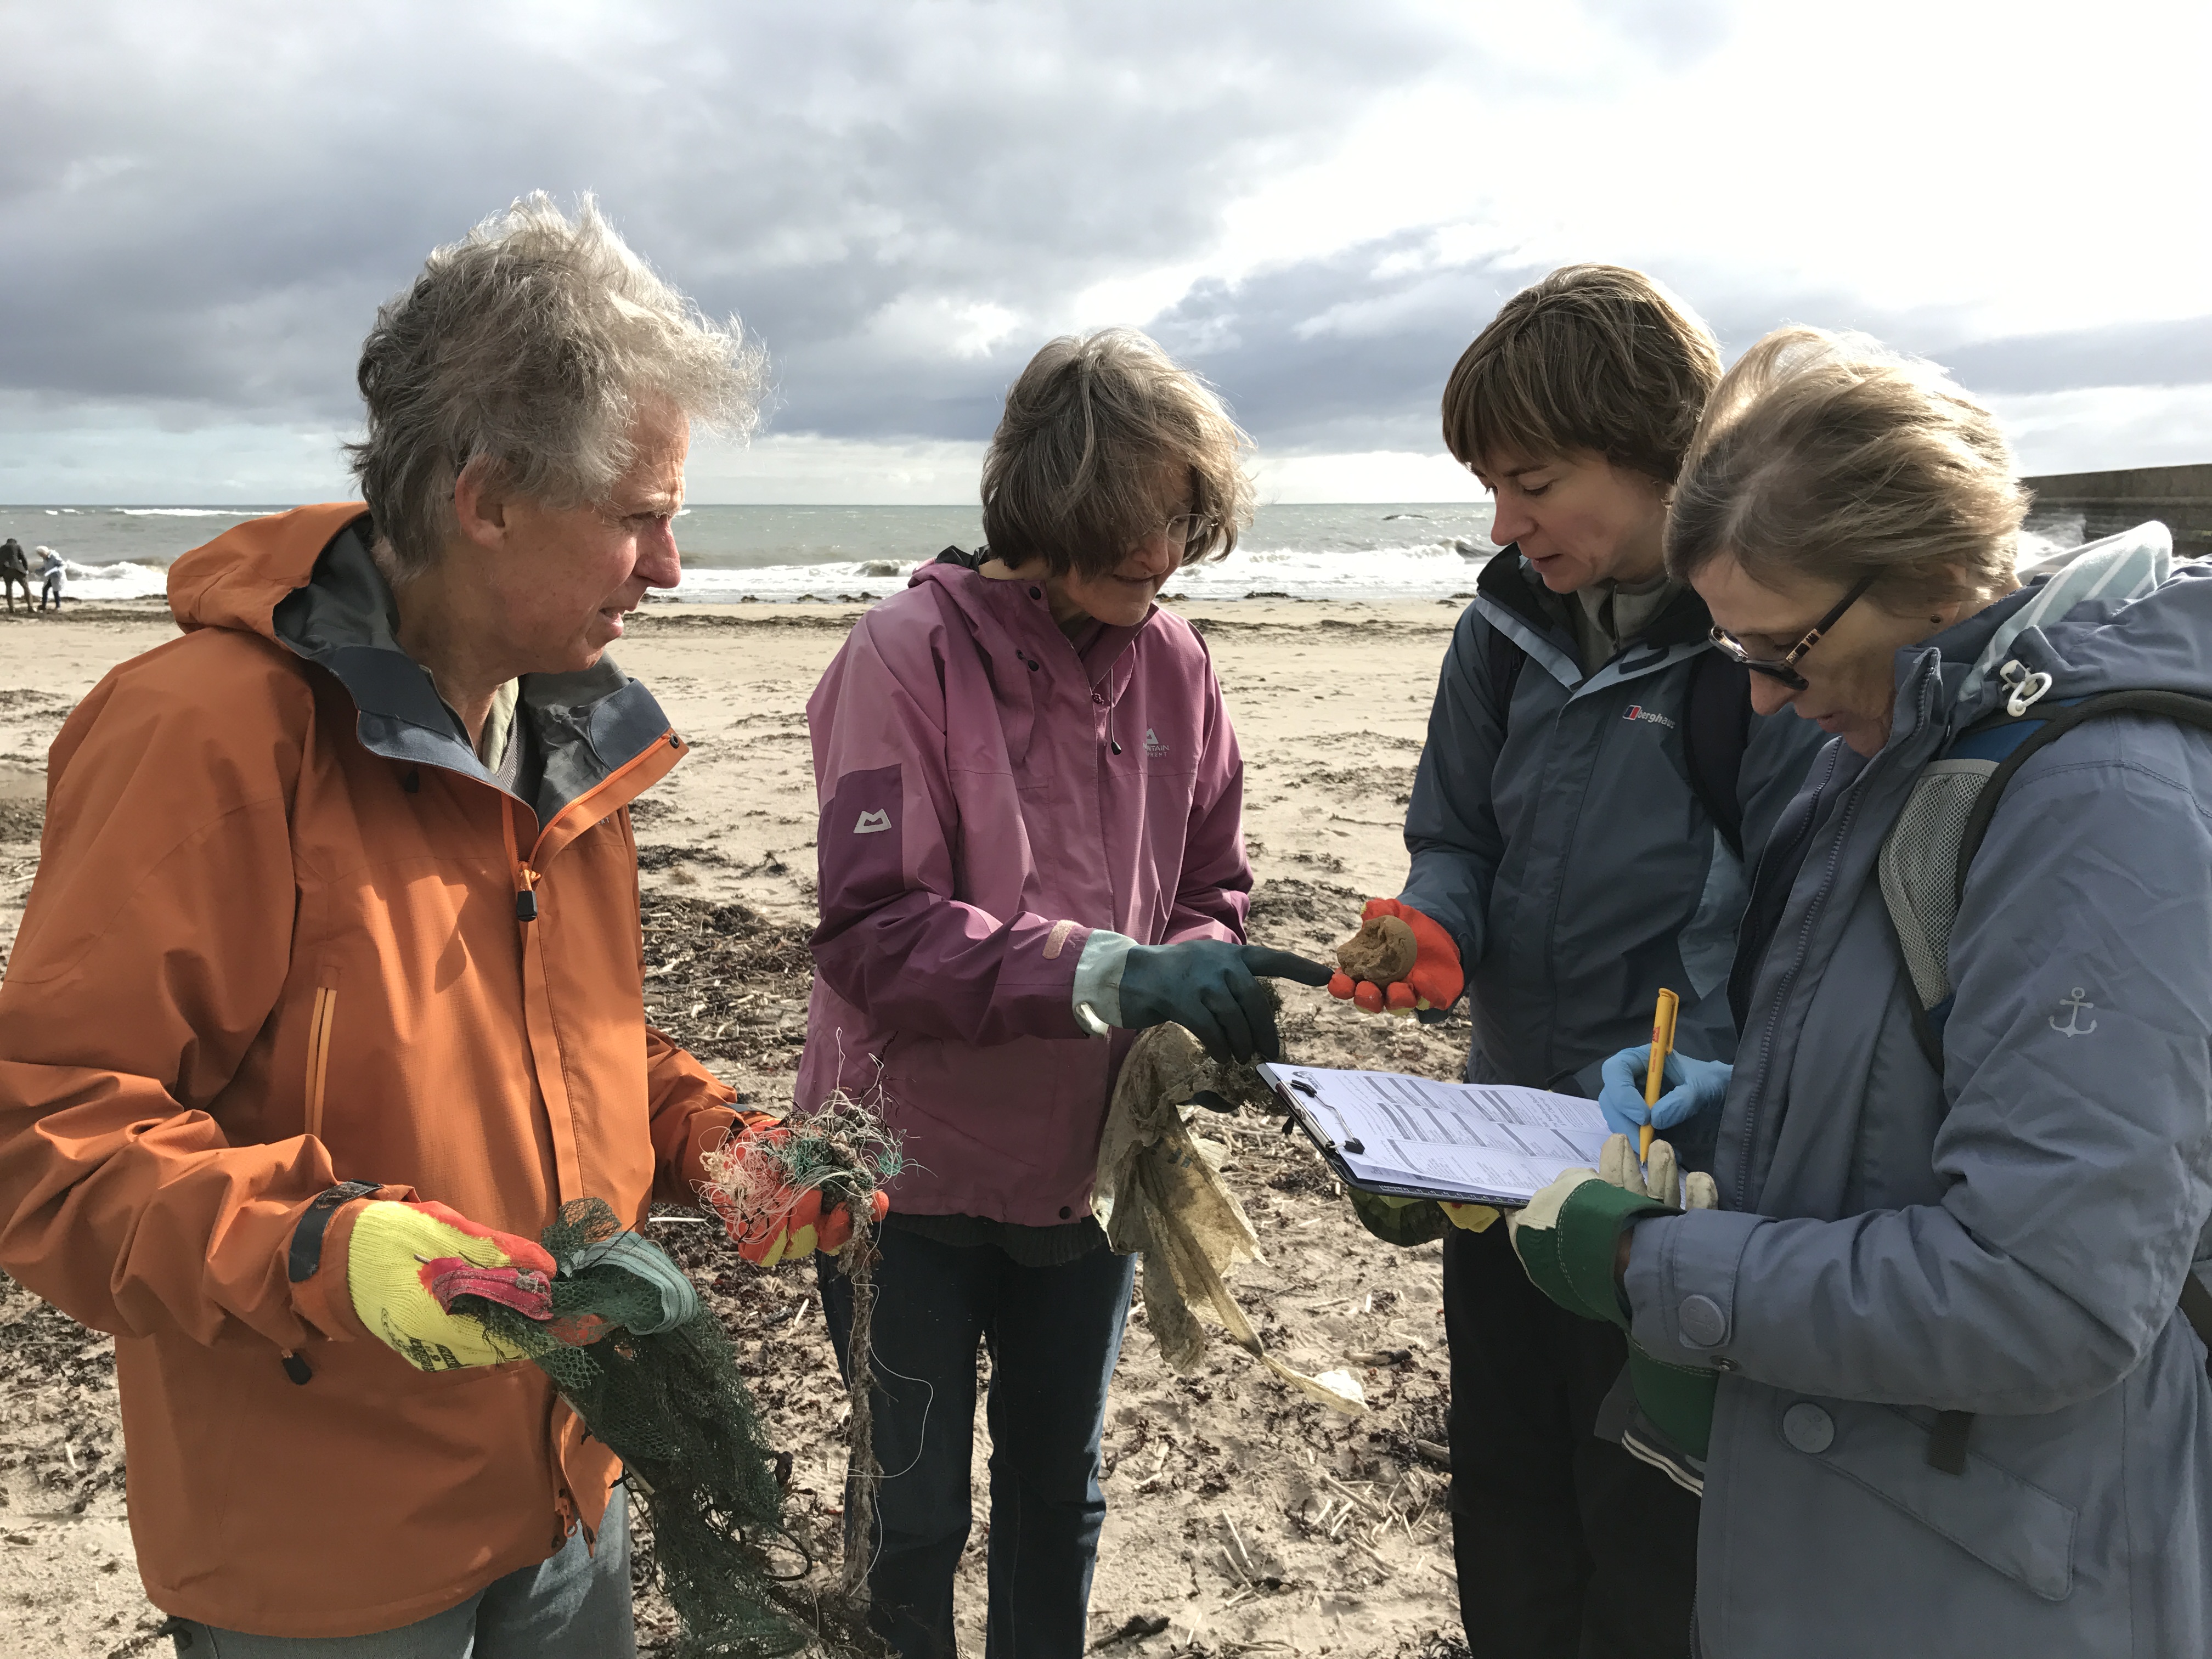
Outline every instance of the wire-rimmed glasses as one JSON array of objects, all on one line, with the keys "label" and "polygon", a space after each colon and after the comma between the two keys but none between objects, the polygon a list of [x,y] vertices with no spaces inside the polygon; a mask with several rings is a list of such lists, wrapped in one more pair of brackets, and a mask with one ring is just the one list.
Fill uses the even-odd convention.
[{"label": "wire-rimmed glasses", "polygon": [[1213,515],[1201,513],[1182,513],[1169,518],[1161,528],[1171,544],[1182,547],[1186,552],[1212,539],[1218,526],[1218,520]]},{"label": "wire-rimmed glasses", "polygon": [[1736,635],[1716,625],[1710,629],[1709,638],[1724,654],[1753,672],[1776,680],[1793,690],[1807,690],[1808,683],[1796,672],[1796,665],[1874,584],[1877,574],[1871,573],[1861,578],[1826,615],[1802,636],[1792,647],[1778,659],[1754,658]]}]

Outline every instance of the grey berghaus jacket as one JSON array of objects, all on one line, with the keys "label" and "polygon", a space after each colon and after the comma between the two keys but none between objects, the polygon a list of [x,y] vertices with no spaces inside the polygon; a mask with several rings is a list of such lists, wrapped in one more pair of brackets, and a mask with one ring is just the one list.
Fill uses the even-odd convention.
[{"label": "grey berghaus jacket", "polygon": [[[1721,1368],[1699,1537],[1698,1630],[1706,1659],[1777,1656],[2197,1656],[2212,1648],[2212,1393],[2203,1347],[2176,1307],[2212,1207],[2212,735],[2172,720],[2125,714],[2088,722],[2033,756],[2011,781],[1972,866],[1948,952],[1956,999],[1942,1031],[1940,1076],[1914,1037],[1914,998],[1875,872],[1878,850],[1924,764],[2007,696],[1996,672],[2008,659],[2052,677],[2051,702],[2136,687],[2212,696],[2212,568],[2154,575],[2142,597],[2054,606],[2038,586],[1899,654],[1893,733],[1869,761],[1832,742],[1808,779],[1806,854],[1753,987],[1715,1163],[1723,1207],[1638,1225],[1626,1284],[1638,1340],[1657,1358]],[[1974,1413],[1963,1474],[1930,1466],[1929,1428],[1939,1410]],[[2122,540],[2164,557],[2171,542],[2155,525]],[[2004,641],[2031,608],[2051,613]]]},{"label": "grey berghaus jacket", "polygon": [[[1686,589],[1606,666],[1585,677],[1564,600],[1547,591],[1511,549],[1486,565],[1443,663],[1405,827],[1412,867],[1401,897],[1451,933],[1467,971],[1474,1036],[1467,1077],[1595,1096],[1601,1063],[1622,1047],[1649,1040],[1656,992],[1669,987],[1683,1000],[1677,1047],[1696,1058],[1729,1059],[1735,1040],[1725,990],[1747,891],[1744,866],[1689,785],[1683,730],[1692,664],[1712,647],[1708,612]],[[1752,718],[1738,782],[1744,847],[1752,860],[1822,740],[1819,730],[1787,714]],[[1510,722],[1495,705],[1492,660],[1503,636],[1528,655],[1511,689]],[[1702,1167],[1695,1128],[1681,1150]]]}]

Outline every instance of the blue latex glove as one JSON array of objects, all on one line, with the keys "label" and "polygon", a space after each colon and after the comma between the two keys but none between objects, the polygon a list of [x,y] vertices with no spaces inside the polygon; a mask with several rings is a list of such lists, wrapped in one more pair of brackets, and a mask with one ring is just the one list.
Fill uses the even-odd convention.
[{"label": "blue latex glove", "polygon": [[1131,947],[1127,955],[1118,986],[1121,1026],[1133,1030],[1171,1021],[1185,1026],[1216,1060],[1279,1060],[1281,1054],[1272,995],[1255,976],[1287,978],[1316,988],[1328,984],[1333,969],[1289,952],[1218,941],[1194,941],[1175,945]]},{"label": "blue latex glove", "polygon": [[1654,1107],[1646,1108],[1644,1084],[1651,1046],[1648,1043],[1620,1051],[1603,1062],[1598,1103],[1612,1132],[1636,1137],[1647,1119],[1659,1131],[1670,1129],[1699,1113],[1720,1107],[1733,1072],[1729,1063],[1689,1059],[1670,1053],[1662,1075],[1668,1090]]}]

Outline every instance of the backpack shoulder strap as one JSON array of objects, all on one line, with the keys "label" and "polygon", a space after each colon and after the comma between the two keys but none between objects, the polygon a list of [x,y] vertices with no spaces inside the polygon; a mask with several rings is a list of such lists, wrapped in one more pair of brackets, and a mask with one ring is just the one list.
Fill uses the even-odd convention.
[{"label": "backpack shoulder strap", "polygon": [[[2047,714],[2033,708],[2016,718],[2002,713],[1968,729],[1954,745],[1949,757],[1996,763],[1974,799],[1960,835],[1954,876],[1952,915],[1961,900],[1969,866],[1985,836],[2006,785],[2032,755],[2083,722],[2110,714],[2140,714],[2170,719],[2212,732],[2212,699],[2166,691],[2142,690],[2112,692],[2055,707]],[[1948,1411],[1939,1413],[1929,1432],[1925,1460],[1934,1468],[1953,1474],[1964,1474],[1972,1413]],[[2208,1351],[2212,1351],[2212,1297],[2192,1271],[2185,1275],[2179,1298],[2179,1310]],[[1916,1006],[1916,1027],[1932,1065],[1942,1069],[1941,1043],[1930,1042]],[[2208,1352],[2207,1370],[2212,1374],[2212,1352]],[[1900,920],[1893,902],[1893,922]]]},{"label": "backpack shoulder strap", "polygon": [[[1968,868],[1987,831],[2004,789],[2027,758],[2087,720],[2113,714],[2140,714],[2165,718],[2212,732],[2212,699],[2166,690],[2136,690],[2111,692],[2059,707],[2047,716],[2032,712],[2020,718],[2023,723],[2040,719],[2043,723],[2016,743],[2001,761],[1976,799],[1966,822],[1958,848],[1954,894],[1962,898]],[[2011,721],[1978,724],[1961,739],[1962,746],[1985,732],[2002,732]]]},{"label": "backpack shoulder strap", "polygon": [[1739,790],[1743,757],[1748,743],[1751,716],[1749,670],[1709,648],[1692,659],[1684,705],[1683,741],[1690,787],[1740,860],[1743,856],[1743,813]]}]

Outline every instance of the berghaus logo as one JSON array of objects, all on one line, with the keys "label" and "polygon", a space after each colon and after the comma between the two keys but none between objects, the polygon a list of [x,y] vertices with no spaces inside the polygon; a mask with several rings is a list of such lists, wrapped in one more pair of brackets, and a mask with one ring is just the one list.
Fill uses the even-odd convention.
[{"label": "berghaus logo", "polygon": [[1673,729],[1677,724],[1673,718],[1637,704],[1632,704],[1626,709],[1624,718],[1629,720],[1646,722]]}]

